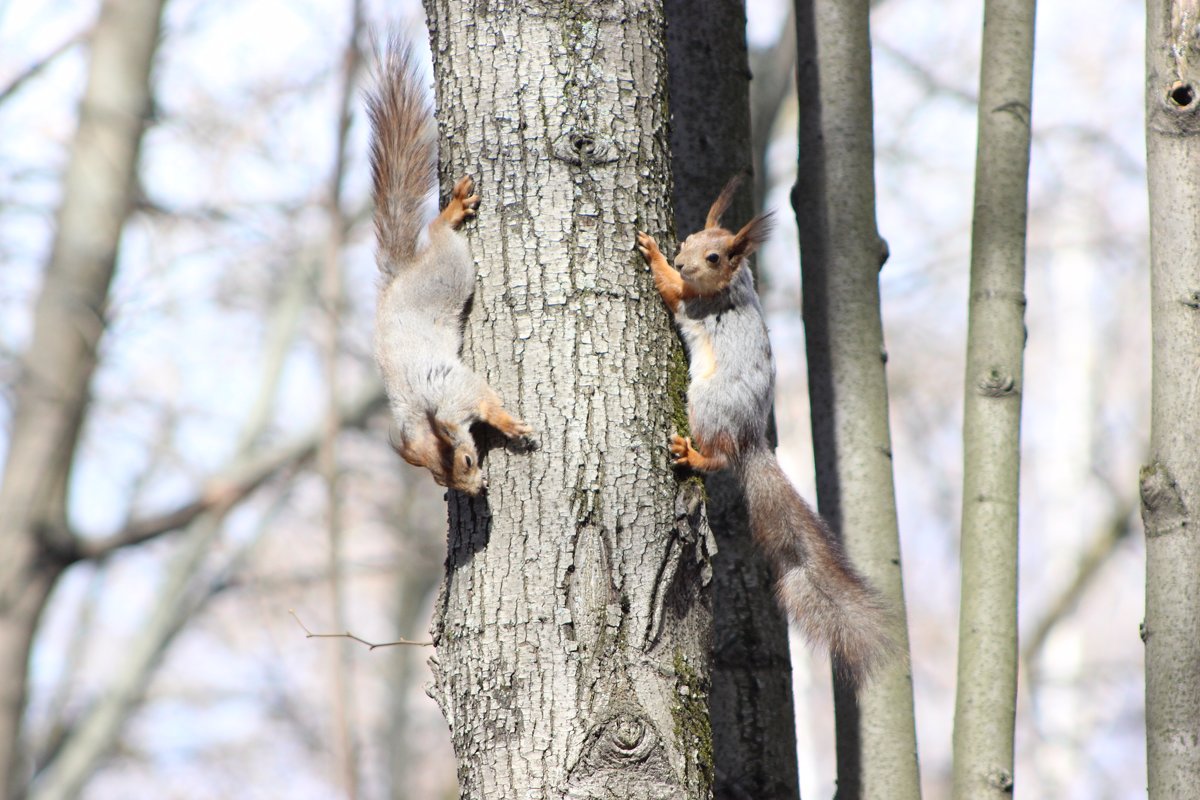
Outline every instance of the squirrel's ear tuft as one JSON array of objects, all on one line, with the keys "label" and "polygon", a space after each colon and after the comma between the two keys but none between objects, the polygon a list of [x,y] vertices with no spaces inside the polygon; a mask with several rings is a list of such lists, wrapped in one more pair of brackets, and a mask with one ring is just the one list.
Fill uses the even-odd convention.
[{"label": "squirrel's ear tuft", "polygon": [[754,217],[734,235],[728,254],[731,261],[742,259],[752,254],[769,236],[774,224],[773,214],[769,212]]},{"label": "squirrel's ear tuft", "polygon": [[731,203],[734,195],[742,183],[742,177],[739,173],[729,180],[709,210],[706,221],[705,229],[713,229],[720,227],[720,219]]}]

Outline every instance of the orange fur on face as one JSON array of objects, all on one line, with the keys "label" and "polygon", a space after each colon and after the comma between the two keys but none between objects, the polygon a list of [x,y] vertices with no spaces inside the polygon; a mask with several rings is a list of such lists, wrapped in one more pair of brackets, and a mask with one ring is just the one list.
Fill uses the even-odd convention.
[{"label": "orange fur on face", "polygon": [[742,255],[733,252],[734,236],[724,229],[717,228],[703,230],[689,236],[684,242],[674,262],[684,282],[699,296],[711,296],[727,288],[741,263]]},{"label": "orange fur on face", "polygon": [[720,218],[727,209],[740,183],[740,178],[734,178],[724,188],[707,215],[705,228],[686,238],[674,262],[686,286],[699,296],[712,296],[724,290],[729,284],[745,259],[767,238],[771,227],[770,215],[760,215],[753,218],[735,234],[720,226]]}]

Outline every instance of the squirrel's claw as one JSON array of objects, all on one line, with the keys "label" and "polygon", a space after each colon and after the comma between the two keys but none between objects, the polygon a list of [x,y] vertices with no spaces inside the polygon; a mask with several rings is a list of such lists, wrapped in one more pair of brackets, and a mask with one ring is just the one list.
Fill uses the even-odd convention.
[{"label": "squirrel's claw", "polygon": [[532,452],[538,450],[540,446],[536,438],[532,434],[532,430],[530,432],[519,436],[510,440],[511,446],[519,452]]},{"label": "squirrel's claw", "polygon": [[459,199],[466,203],[473,188],[473,178],[469,175],[463,175],[456,183],[452,191],[452,197]]},{"label": "squirrel's claw", "polygon": [[691,441],[687,438],[680,436],[676,434],[671,437],[669,448],[674,464],[679,466],[688,465],[690,462],[690,456],[694,451]]},{"label": "squirrel's claw", "polygon": [[450,200],[439,216],[440,220],[456,230],[461,227],[466,220],[476,217],[480,201],[480,197],[471,193],[474,187],[473,177],[467,175],[458,180],[452,190]]},{"label": "squirrel's claw", "polygon": [[464,218],[471,218],[475,216],[480,202],[480,196],[472,193],[474,186],[474,179],[469,175],[465,175],[457,181],[452,191],[452,198],[458,200],[462,206],[462,214]]},{"label": "squirrel's claw", "polygon": [[637,244],[637,248],[644,258],[648,261],[658,252],[658,247],[655,239],[645,232],[637,231],[636,238]]}]

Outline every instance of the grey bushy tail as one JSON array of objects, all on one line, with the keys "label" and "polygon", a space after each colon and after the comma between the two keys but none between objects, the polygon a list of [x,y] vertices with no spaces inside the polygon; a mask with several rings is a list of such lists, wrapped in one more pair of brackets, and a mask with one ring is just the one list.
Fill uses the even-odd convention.
[{"label": "grey bushy tail", "polygon": [[382,273],[390,277],[401,265],[414,263],[418,238],[426,224],[425,200],[436,187],[436,131],[427,94],[420,77],[420,70],[412,47],[393,42],[379,58],[380,75],[375,89],[367,94],[366,103],[373,131],[370,160],[372,173],[376,231],[379,245],[377,260]]},{"label": "grey bushy tail", "polygon": [[778,601],[811,641],[829,648],[835,669],[857,687],[874,668],[897,651],[897,645],[888,631],[887,605],[850,564],[840,543],[823,520],[805,503],[788,480],[770,449],[752,448],[742,453],[739,467],[743,479],[753,536],[776,571]]}]

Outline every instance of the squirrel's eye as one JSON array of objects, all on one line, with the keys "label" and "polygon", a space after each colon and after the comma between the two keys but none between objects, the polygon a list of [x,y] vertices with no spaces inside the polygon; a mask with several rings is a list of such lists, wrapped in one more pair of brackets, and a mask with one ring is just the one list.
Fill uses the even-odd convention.
[{"label": "squirrel's eye", "polygon": [[711,264],[715,264],[719,262],[720,258],[719,254],[715,252],[710,253],[706,256],[706,260]]},{"label": "squirrel's eye", "polygon": [[464,464],[466,468],[471,468],[474,462],[472,457],[469,455],[464,455]]}]

